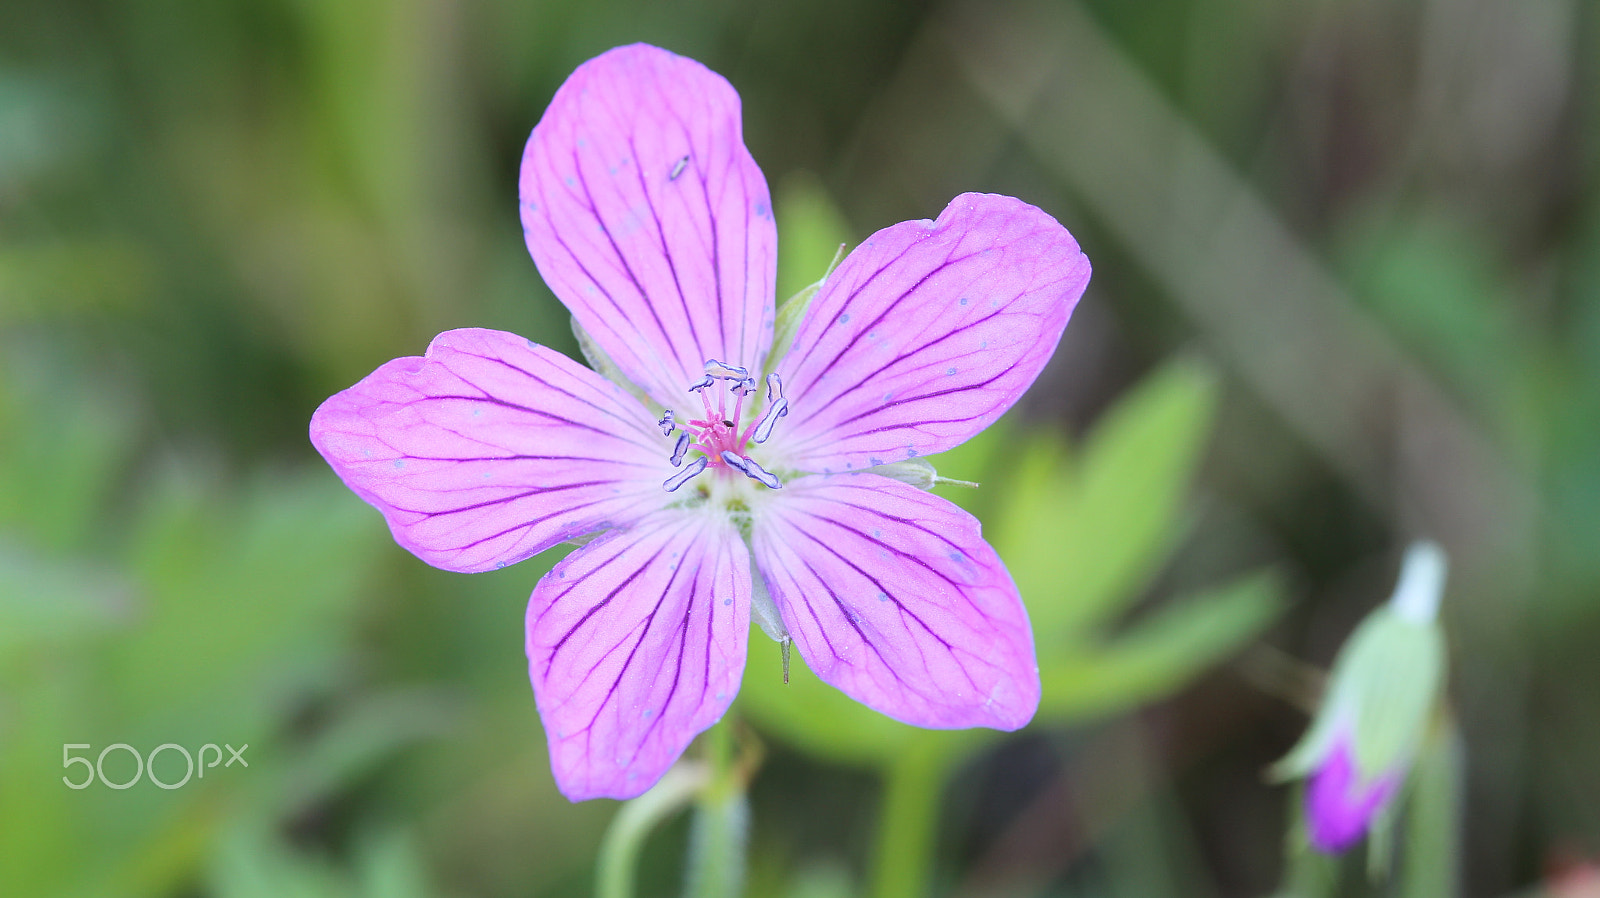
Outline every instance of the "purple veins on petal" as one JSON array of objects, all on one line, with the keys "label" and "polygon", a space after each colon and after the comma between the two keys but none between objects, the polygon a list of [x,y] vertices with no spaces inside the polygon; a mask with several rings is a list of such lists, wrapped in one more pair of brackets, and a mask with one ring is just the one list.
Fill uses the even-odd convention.
[{"label": "purple veins on petal", "polygon": [[[752,208],[770,202],[765,178],[743,144],[740,99],[729,83],[697,62],[654,47],[635,45],[614,49],[581,65],[557,92],[525,147],[519,181],[521,217],[528,249],[547,284],[618,370],[660,405],[672,405],[681,388],[699,376],[707,357],[760,365],[769,348],[776,262],[776,227],[770,218],[753,215]],[[667,177],[689,155],[677,181]],[[631,163],[612,174],[617,160],[625,158]]]},{"label": "purple veins on petal", "polygon": [[722,717],[737,692],[745,664],[752,582],[747,551],[734,527],[721,515],[672,509],[650,515],[629,531],[614,531],[573,552],[535,587],[526,614],[526,643],[530,677],[548,741],[551,764],[558,787],[569,799],[632,798],[652,786],[698,734]]},{"label": "purple veins on petal", "polygon": [[[1040,683],[1026,611],[1004,566],[981,536],[978,521],[946,500],[885,477],[864,472],[846,479],[816,475],[788,482],[782,502],[767,503],[754,512],[751,537],[753,555],[791,636],[816,674],[851,697],[904,723],[937,728],[984,726],[1012,731],[1028,723],[1038,706]],[[881,595],[887,598],[856,605],[857,597]]]},{"label": "purple veins on petal", "polygon": [[686,432],[680,432],[678,436],[674,449],[669,460],[674,467],[679,467],[685,454],[689,448],[691,443],[690,435]]},{"label": "purple veins on petal", "polygon": [[704,471],[710,462],[702,455],[691,462],[681,470],[665,480],[661,485],[666,492],[674,492],[694,477]]},{"label": "purple veins on petal", "polygon": [[[1050,357],[1090,276],[1090,265],[1067,230],[1041,210],[1013,198],[966,193],[952,201],[935,222],[906,222],[883,230],[851,253],[827,279],[798,329],[784,366],[797,422],[784,434],[786,457],[803,470],[837,469],[910,446],[927,455],[954,447],[987,427],[1020,397]],[[961,295],[992,296],[992,302],[958,305]],[[852,327],[830,327],[850,319]]]},{"label": "purple veins on petal", "polygon": [[423,356],[395,359],[322,404],[313,417],[309,432],[314,445],[349,487],[383,514],[398,543],[432,566],[459,572],[487,572],[606,525],[626,526],[664,504],[656,485],[669,469],[647,409],[590,369],[515,334],[468,328],[438,335]]}]

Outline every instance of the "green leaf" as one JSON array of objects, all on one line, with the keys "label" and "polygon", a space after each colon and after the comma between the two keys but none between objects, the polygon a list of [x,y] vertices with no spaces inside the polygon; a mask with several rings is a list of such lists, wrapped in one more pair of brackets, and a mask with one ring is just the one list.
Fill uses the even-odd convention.
[{"label": "green leaf", "polygon": [[1067,654],[1041,652],[1040,661],[1043,690],[1039,719],[1057,723],[1117,711],[1167,695],[1256,636],[1281,611],[1283,588],[1277,575],[1264,571],[1247,575],[1224,586],[1163,607],[1112,642],[1100,648],[1086,648]]},{"label": "green leaf", "polygon": [[1013,478],[1013,463],[1008,450],[1019,442],[1019,427],[1014,413],[1007,415],[970,440],[946,452],[926,457],[940,475],[951,479],[978,483],[978,487],[947,486],[937,489],[938,494],[958,505],[983,521],[993,520],[992,509],[1010,492],[1007,488]]},{"label": "green leaf", "polygon": [[[895,721],[857,702],[815,677],[797,651],[793,652],[789,684],[782,682],[777,645],[753,629],[751,643],[752,650],[742,686],[739,707],[760,729],[817,757],[844,764],[881,767],[908,751],[915,743],[921,751],[925,742],[953,752],[981,742],[993,731],[979,730],[947,731],[924,730]],[[769,658],[763,659],[763,648],[772,652]]]},{"label": "green leaf", "polygon": [[1215,413],[1217,388],[1215,376],[1199,362],[1183,359],[1158,370],[1108,412],[1089,437],[1076,464],[1071,464],[1065,444],[1055,435],[1036,434],[1009,460],[1016,467],[991,536],[1027,601],[1038,641],[1043,645],[1075,640],[1081,632],[1105,622],[1138,596],[1139,589],[1157,569],[1179,533],[1180,513]]}]

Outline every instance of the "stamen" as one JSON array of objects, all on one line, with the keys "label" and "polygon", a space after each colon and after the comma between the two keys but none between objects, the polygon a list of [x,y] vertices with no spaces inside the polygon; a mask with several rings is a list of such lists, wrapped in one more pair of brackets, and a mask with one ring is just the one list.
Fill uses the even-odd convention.
[{"label": "stamen", "polygon": [[709,377],[732,380],[740,382],[750,379],[748,369],[740,366],[732,365],[713,359],[708,359],[705,365],[705,373]]},{"label": "stamen", "polygon": [[755,460],[747,457],[743,459],[746,465],[743,469],[747,476],[772,489],[782,489],[782,482],[775,475],[761,467]]},{"label": "stamen", "polygon": [[[782,488],[782,480],[743,453],[753,434],[757,443],[763,442],[771,435],[777,419],[788,415],[788,401],[784,398],[781,378],[775,374],[768,376],[768,407],[760,420],[744,423],[742,417],[746,400],[757,392],[757,382],[747,368],[709,358],[705,363],[705,376],[689,389],[700,394],[704,415],[679,422],[672,410],[666,410],[658,424],[667,437],[678,431],[670,458],[671,465],[683,469],[664,482],[664,490],[673,491],[711,466],[725,466],[773,489]],[[690,449],[698,450],[701,456],[685,464]],[[718,381],[726,381],[725,388],[706,392]]]},{"label": "stamen", "polygon": [[740,457],[739,455],[730,450],[723,450],[720,455],[723,462],[733,468],[747,474],[749,473],[748,464],[752,463],[749,459]]},{"label": "stamen", "polygon": [[753,441],[758,444],[764,443],[769,438],[778,419],[787,415],[788,409],[788,401],[780,396],[765,412],[753,431]]},{"label": "stamen", "polygon": [[663,482],[663,488],[669,492],[674,492],[691,479],[705,470],[709,463],[707,458],[701,456],[691,462],[680,471]]}]

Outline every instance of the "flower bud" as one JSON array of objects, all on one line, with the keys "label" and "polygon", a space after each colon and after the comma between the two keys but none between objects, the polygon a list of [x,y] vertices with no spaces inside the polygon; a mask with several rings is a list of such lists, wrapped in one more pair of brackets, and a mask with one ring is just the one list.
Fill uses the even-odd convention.
[{"label": "flower bud", "polygon": [[1313,847],[1326,853],[1342,852],[1360,839],[1399,791],[1440,697],[1445,667],[1443,640],[1435,618],[1444,583],[1447,560],[1437,544],[1419,541],[1408,549],[1394,596],[1365,619],[1338,653],[1321,707],[1304,737],[1272,771],[1281,778],[1307,777],[1305,800],[1309,839]]}]

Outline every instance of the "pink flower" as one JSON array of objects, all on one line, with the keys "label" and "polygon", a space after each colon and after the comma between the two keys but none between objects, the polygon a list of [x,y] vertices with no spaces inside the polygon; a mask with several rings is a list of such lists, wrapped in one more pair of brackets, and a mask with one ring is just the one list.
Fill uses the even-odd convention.
[{"label": "pink flower", "polygon": [[698,733],[720,720],[740,687],[752,610],[777,637],[790,637],[819,677],[884,714],[917,726],[1021,728],[1034,715],[1040,688],[1027,616],[1013,583],[972,517],[948,502],[871,469],[950,449],[984,429],[1018,399],[1050,357],[1091,272],[1074,239],[1046,213],[1010,197],[958,196],[936,221],[905,222],[874,234],[827,277],[782,358],[768,358],[774,338],[775,229],[765,179],[742,143],[739,97],[726,81],[697,63],[651,46],[617,48],[581,66],[560,89],[528,142],[520,175],[521,213],[528,245],[540,272],[597,350],[596,361],[637,386],[624,386],[522,337],[483,329],[441,333],[422,358],[399,358],[323,404],[312,420],[311,439],[344,482],[383,513],[398,543],[431,565],[465,573],[500,568],[577,537],[601,534],[559,563],[534,589],[527,613],[526,651],[556,781],[568,798],[632,797],[652,786]]}]

